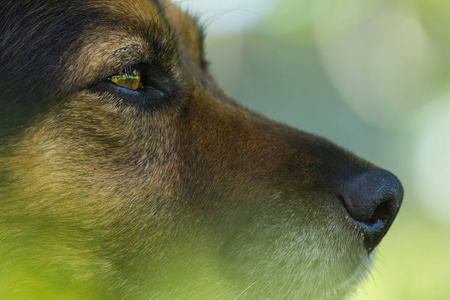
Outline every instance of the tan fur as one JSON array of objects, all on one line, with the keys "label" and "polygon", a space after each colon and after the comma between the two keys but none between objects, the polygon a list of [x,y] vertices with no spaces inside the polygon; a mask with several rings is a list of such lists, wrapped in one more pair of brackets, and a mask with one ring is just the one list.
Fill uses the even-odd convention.
[{"label": "tan fur", "polygon": [[[2,87],[1,102],[4,113],[0,167],[0,299],[149,299],[274,298],[329,299],[342,298],[365,274],[371,258],[361,245],[363,238],[348,216],[334,189],[336,178],[350,170],[366,169],[373,165],[323,139],[271,121],[246,109],[225,95],[205,70],[201,35],[194,20],[168,1],[121,0],[63,1],[49,4],[20,0],[6,2],[3,14],[1,44],[8,48],[3,52],[1,70],[13,79]],[[151,74],[150,83],[163,90],[164,98],[119,90],[106,79],[135,64],[145,65]],[[34,19],[26,34],[21,36],[20,25]],[[18,117],[7,119],[7,112],[17,113]],[[53,11],[55,15],[51,21],[45,17]],[[25,61],[26,55],[34,55],[34,60]],[[21,4],[30,9],[25,15]],[[67,28],[62,34],[56,29]],[[36,84],[26,82],[31,77]]]}]

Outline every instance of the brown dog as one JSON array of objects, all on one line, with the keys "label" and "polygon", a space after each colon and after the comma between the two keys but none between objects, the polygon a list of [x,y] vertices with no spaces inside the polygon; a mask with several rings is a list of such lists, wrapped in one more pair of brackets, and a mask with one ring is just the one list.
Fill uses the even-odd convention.
[{"label": "brown dog", "polygon": [[396,177],[323,139],[271,121],[249,111],[226,96],[208,75],[203,55],[203,37],[194,20],[166,1],[126,0],[5,0],[0,9],[1,105],[0,168],[0,299],[193,299],[205,298],[340,299],[365,275],[373,256],[373,251],[394,220],[403,198],[402,186]]}]

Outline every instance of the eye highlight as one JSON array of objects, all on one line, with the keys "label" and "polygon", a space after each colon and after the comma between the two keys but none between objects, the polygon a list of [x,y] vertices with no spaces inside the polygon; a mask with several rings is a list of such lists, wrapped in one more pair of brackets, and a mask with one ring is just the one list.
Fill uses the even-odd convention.
[{"label": "eye highlight", "polygon": [[118,75],[111,76],[111,77],[107,79],[109,80],[115,84],[124,88],[135,91],[141,88],[142,88],[142,78],[141,71],[136,67],[131,67],[131,66],[126,68]]}]

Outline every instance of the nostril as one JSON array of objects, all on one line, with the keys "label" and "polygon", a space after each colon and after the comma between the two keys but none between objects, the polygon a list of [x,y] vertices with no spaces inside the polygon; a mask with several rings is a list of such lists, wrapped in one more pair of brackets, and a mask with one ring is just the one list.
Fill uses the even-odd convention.
[{"label": "nostril", "polygon": [[369,252],[378,244],[386,233],[393,221],[400,207],[403,197],[403,189],[401,184],[395,175],[385,170],[377,168],[372,168],[364,172],[344,181],[343,194],[343,201],[346,208],[350,215],[362,229],[364,234],[364,246]]},{"label": "nostril", "polygon": [[380,204],[375,210],[372,216],[366,223],[369,225],[378,226],[375,224],[380,224],[380,223],[384,224],[388,222],[390,218],[394,213],[392,210],[391,204],[389,201],[385,201]]}]

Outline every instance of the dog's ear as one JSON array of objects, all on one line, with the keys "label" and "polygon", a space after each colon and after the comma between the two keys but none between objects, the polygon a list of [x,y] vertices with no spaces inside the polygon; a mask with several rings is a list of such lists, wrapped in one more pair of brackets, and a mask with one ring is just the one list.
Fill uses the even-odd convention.
[{"label": "dog's ear", "polygon": [[199,23],[198,17],[193,17],[181,9],[176,5],[170,1],[166,0],[158,1],[160,13],[165,16],[171,27],[175,30],[175,34],[181,47],[186,49],[193,61],[204,70],[206,70],[208,64],[205,59],[204,42],[205,35],[204,33],[204,29]]}]

